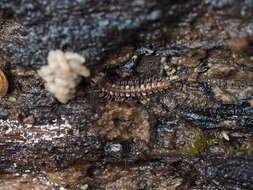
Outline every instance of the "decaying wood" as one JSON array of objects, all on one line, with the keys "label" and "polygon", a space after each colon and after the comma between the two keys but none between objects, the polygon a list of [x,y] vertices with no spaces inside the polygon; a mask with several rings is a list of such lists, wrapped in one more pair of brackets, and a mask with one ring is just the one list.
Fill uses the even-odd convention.
[{"label": "decaying wood", "polygon": [[[148,190],[165,189],[248,189],[252,188],[252,154],[253,140],[253,64],[251,52],[251,29],[252,13],[247,11],[247,6],[239,2],[231,3],[226,10],[226,3],[217,4],[211,0],[212,5],[195,0],[188,3],[182,2],[165,2],[131,0],[126,3],[115,1],[84,1],[77,5],[70,1],[63,5],[54,0],[44,4],[39,1],[4,1],[0,5],[5,21],[14,20],[18,17],[28,33],[18,46],[15,40],[0,42],[1,48],[0,56],[10,87],[7,96],[0,99],[0,173],[0,188],[25,189],[55,189],[59,188],[78,189],[144,189]],[[75,51],[87,58],[87,64],[91,72],[91,78],[84,79],[76,89],[76,97],[66,104],[59,103],[44,87],[44,82],[36,71],[40,66],[45,64],[47,53],[54,48]],[[127,81],[134,79],[141,81],[147,77],[167,77],[171,84],[166,93],[128,100],[120,103],[98,99],[94,94],[96,90],[92,84],[92,77],[99,73],[103,73],[112,81]],[[10,29],[15,28],[8,25],[6,33],[11,38]],[[235,43],[235,39],[244,39],[242,44]],[[240,15],[238,9],[245,10],[245,15]],[[239,17],[230,17],[230,10]],[[234,172],[238,170],[242,173],[244,177]],[[24,38],[22,35],[14,37]]]}]

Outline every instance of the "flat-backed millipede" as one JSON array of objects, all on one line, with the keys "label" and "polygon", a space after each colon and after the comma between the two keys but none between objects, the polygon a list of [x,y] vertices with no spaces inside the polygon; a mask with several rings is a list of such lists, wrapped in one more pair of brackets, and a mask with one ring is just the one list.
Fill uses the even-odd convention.
[{"label": "flat-backed millipede", "polygon": [[165,78],[156,78],[152,77],[152,78],[130,81],[122,81],[115,84],[109,83],[111,82],[105,81],[101,82],[98,86],[100,93],[100,97],[106,97],[104,98],[119,100],[127,98],[136,97],[141,97],[154,94],[157,93],[162,92],[171,88],[172,86],[172,82]]}]

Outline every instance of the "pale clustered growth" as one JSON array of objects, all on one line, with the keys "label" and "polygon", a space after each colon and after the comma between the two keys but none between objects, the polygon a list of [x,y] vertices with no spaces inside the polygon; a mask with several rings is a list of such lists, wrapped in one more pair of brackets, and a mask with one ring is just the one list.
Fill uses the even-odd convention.
[{"label": "pale clustered growth", "polygon": [[65,103],[74,97],[76,91],[76,87],[80,81],[82,76],[85,77],[90,77],[90,70],[86,66],[82,65],[85,61],[85,58],[76,53],[68,52],[64,53],[63,51],[59,50],[50,51],[48,57],[48,65],[42,67],[37,73],[45,80],[45,88],[55,96],[61,103]]}]

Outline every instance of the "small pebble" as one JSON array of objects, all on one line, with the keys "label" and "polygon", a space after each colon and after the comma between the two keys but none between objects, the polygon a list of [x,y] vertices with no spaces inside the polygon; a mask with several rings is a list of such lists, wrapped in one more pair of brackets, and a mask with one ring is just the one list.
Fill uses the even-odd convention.
[{"label": "small pebble", "polygon": [[4,95],[5,97],[8,91],[9,84],[7,79],[4,73],[2,73],[4,72],[0,70],[0,98],[4,97]]},{"label": "small pebble", "polygon": [[242,53],[248,50],[249,46],[249,42],[247,38],[245,37],[235,37],[233,38],[232,38],[227,42],[229,47],[233,53]]}]

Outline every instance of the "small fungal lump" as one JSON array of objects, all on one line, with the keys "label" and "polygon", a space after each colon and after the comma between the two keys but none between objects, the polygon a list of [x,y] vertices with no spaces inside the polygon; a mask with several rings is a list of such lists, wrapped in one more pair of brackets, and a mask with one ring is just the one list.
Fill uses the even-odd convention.
[{"label": "small fungal lump", "polygon": [[82,76],[85,77],[90,77],[90,70],[86,66],[82,65],[85,61],[85,58],[76,53],[68,52],[64,53],[63,51],[59,50],[50,51],[48,57],[48,65],[42,67],[37,73],[45,80],[45,88],[50,92],[62,103],[67,103],[70,99],[74,98],[76,90],[75,89],[80,81]]}]

